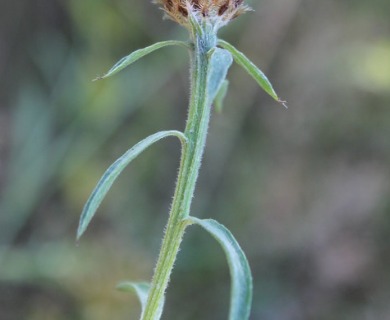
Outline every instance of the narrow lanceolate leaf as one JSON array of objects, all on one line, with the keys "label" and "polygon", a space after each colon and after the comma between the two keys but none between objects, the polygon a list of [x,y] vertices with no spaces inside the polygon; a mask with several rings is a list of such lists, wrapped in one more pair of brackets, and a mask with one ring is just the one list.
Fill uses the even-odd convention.
[{"label": "narrow lanceolate leaf", "polygon": [[215,98],[214,103],[215,110],[219,113],[221,113],[223,109],[223,104],[228,90],[229,82],[229,81],[225,79],[225,80],[222,84]]},{"label": "narrow lanceolate leaf", "polygon": [[117,62],[107,73],[102,76],[95,79],[96,80],[106,78],[115,74],[122,70],[128,66],[146,55],[163,47],[175,45],[181,46],[189,48],[188,44],[182,41],[169,40],[171,41],[167,41],[159,42],[145,48],[141,49],[135,51],[129,55],[124,57]]},{"label": "narrow lanceolate leaf", "polygon": [[252,299],[252,278],[249,265],[244,253],[235,239],[229,230],[215,220],[207,219],[203,220],[192,217],[188,218],[190,223],[194,223],[199,225],[209,232],[221,245],[226,254],[230,270],[232,280],[230,305],[229,320],[246,320],[249,318]]},{"label": "narrow lanceolate leaf", "polygon": [[199,36],[203,34],[203,30],[200,24],[193,11],[191,10],[189,10],[188,13],[188,18],[193,34],[195,34],[199,35]]},{"label": "narrow lanceolate leaf", "polygon": [[214,48],[211,52],[209,59],[209,68],[207,82],[207,92],[208,102],[212,103],[220,89],[226,78],[228,70],[232,64],[233,60],[232,56],[229,51],[219,48]]},{"label": "narrow lanceolate leaf", "polygon": [[237,50],[234,46],[223,40],[218,40],[218,44],[222,47],[229,51],[233,56],[235,61],[248,72],[248,74],[252,76],[261,87],[273,98],[287,108],[286,102],[281,100],[276,93],[272,85],[268,79],[262,71],[258,68],[241,52]]},{"label": "narrow lanceolate leaf", "polygon": [[78,240],[85,231],[94,215],[97,209],[114,182],[119,175],[128,164],[148,147],[161,139],[171,136],[175,136],[179,138],[184,146],[186,139],[185,135],[181,132],[172,130],[174,131],[162,131],[152,135],[141,141],[130,149],[111,165],[103,175],[85,205],[81,215],[77,235]]},{"label": "narrow lanceolate leaf", "polygon": [[144,312],[147,300],[150,287],[150,284],[145,282],[121,282],[115,287],[119,290],[123,292],[128,292],[135,293],[137,296],[141,304],[142,312]]}]

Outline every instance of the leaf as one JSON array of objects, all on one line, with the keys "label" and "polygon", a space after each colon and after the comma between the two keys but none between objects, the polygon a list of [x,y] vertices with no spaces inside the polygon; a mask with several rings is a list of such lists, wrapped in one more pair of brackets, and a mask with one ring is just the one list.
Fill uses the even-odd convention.
[{"label": "leaf", "polygon": [[[126,281],[118,284],[116,287],[119,291],[135,293],[137,296],[141,304],[141,308],[142,312],[141,319],[147,305],[148,293],[149,295],[150,288],[150,284],[146,282],[132,282]],[[162,299],[159,306],[159,312],[162,313],[163,307],[166,299]]]},{"label": "leaf", "polygon": [[173,131],[162,131],[152,135],[141,141],[130,149],[112,164],[105,172],[90,196],[83,209],[80,219],[77,235],[77,241],[85,231],[96,212],[97,209],[114,182],[119,175],[128,164],[148,147],[161,139],[171,136],[177,136],[184,146],[186,142],[186,137],[182,132],[171,130]]},{"label": "leaf", "polygon": [[120,282],[116,287],[119,291],[126,292],[131,292],[136,294],[141,304],[142,311],[143,313],[146,306],[146,304],[150,287],[150,284],[145,282]]},{"label": "leaf", "polygon": [[248,74],[252,76],[260,86],[262,88],[273,98],[278,102],[282,104],[286,109],[287,107],[286,102],[281,100],[276,93],[272,85],[268,79],[262,71],[254,65],[252,61],[251,61],[241,52],[237,50],[234,46],[227,42],[219,39],[218,42],[219,45],[229,51],[233,56],[235,61],[248,72]]},{"label": "leaf", "polygon": [[[135,282],[125,281],[120,283],[115,287],[119,290],[119,291],[135,293],[139,299],[141,306],[142,314],[140,318],[141,318],[145,311],[147,304],[148,295],[150,290],[150,284],[146,282]],[[165,301],[164,297],[160,302],[159,309],[159,314],[163,313],[162,312]]]},{"label": "leaf", "polygon": [[227,93],[229,84],[229,81],[225,79],[220,88],[215,98],[214,103],[215,108],[217,112],[217,113],[221,113],[223,108],[223,103]]},{"label": "leaf", "polygon": [[232,280],[230,305],[229,320],[246,320],[249,318],[252,299],[252,277],[249,265],[244,253],[230,231],[225,227],[216,221],[211,219],[206,219],[202,220],[194,217],[189,217],[188,219],[190,223],[198,224],[211,234],[221,245],[226,254],[230,270]]},{"label": "leaf", "polygon": [[209,69],[207,81],[207,92],[208,98],[210,103],[212,103],[226,78],[228,70],[232,64],[233,60],[232,56],[229,51],[219,48],[215,48],[210,51],[209,64]]},{"label": "leaf", "polygon": [[188,44],[182,41],[170,40],[168,41],[159,42],[145,48],[141,49],[135,51],[129,55],[124,57],[117,62],[107,73],[102,76],[95,79],[96,80],[104,79],[113,75],[117,73],[136,61],[148,54],[157,50],[163,47],[174,45],[178,45],[187,48],[189,48]]},{"label": "leaf", "polygon": [[[188,12],[188,19],[192,28],[191,33],[192,31],[193,35],[199,35],[199,36],[203,35],[203,30],[197,18],[196,17],[195,12],[192,10],[187,10]],[[187,9],[189,9],[188,6]]]}]

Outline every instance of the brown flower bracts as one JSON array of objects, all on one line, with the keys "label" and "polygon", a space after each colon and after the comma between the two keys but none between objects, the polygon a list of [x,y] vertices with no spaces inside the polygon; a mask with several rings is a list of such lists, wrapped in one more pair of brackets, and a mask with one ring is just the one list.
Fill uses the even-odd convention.
[{"label": "brown flower bracts", "polygon": [[186,27],[190,25],[188,16],[191,15],[199,21],[205,22],[210,24],[217,29],[225,25],[230,21],[245,12],[250,10],[250,8],[242,3],[245,0],[156,0],[154,1],[162,6],[168,17]]}]

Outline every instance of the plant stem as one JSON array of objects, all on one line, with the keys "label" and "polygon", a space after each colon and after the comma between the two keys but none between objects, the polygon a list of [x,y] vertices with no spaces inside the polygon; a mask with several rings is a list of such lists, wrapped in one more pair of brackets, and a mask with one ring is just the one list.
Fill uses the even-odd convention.
[{"label": "plant stem", "polygon": [[187,139],[187,143],[183,148],[178,178],[169,218],[159,257],[157,263],[148,298],[146,307],[141,318],[143,320],[158,320],[161,316],[164,296],[178,251],[187,225],[185,220],[189,215],[190,208],[194,192],[206,140],[210,115],[211,103],[208,99],[207,94],[208,62],[208,57],[207,52],[216,45],[215,35],[201,33],[193,36],[193,45],[191,51],[191,93],[188,117],[185,131],[184,133]]}]

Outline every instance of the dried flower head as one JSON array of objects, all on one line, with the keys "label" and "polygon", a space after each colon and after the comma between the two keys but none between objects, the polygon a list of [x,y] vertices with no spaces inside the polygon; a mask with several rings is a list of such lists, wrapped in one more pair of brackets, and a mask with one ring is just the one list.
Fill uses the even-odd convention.
[{"label": "dried flower head", "polygon": [[243,4],[244,0],[156,0],[153,2],[160,4],[168,17],[182,25],[188,28],[190,24],[189,21],[189,14],[195,18],[200,22],[205,22],[212,25],[216,29],[217,29],[225,25],[230,21],[245,12],[250,10],[250,8]]}]

